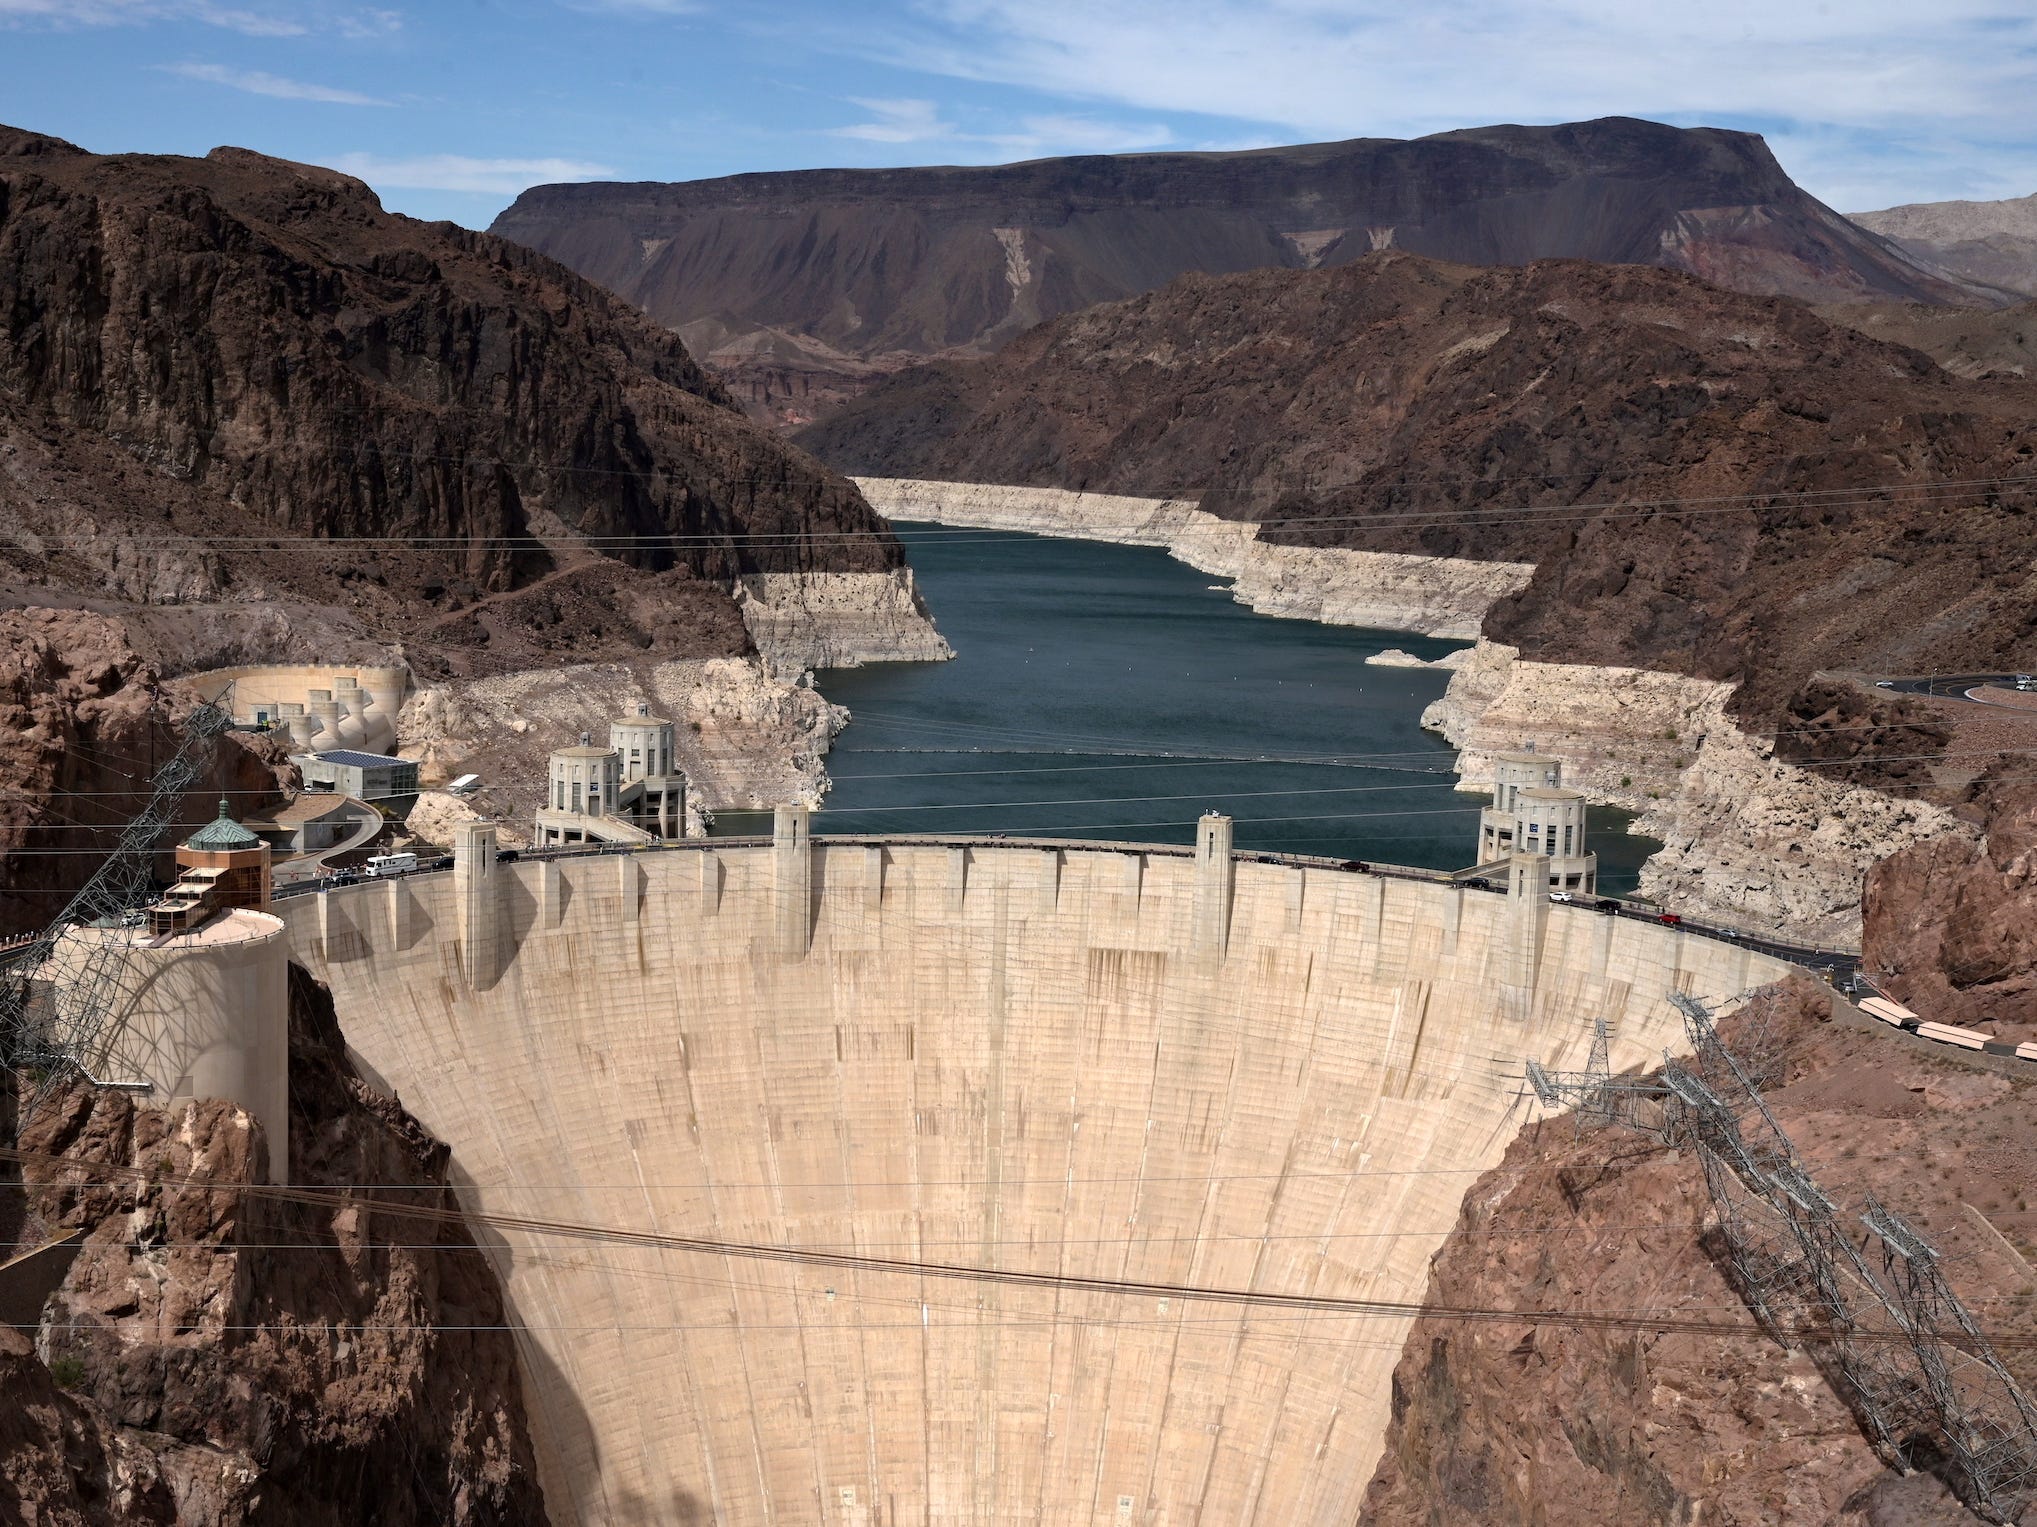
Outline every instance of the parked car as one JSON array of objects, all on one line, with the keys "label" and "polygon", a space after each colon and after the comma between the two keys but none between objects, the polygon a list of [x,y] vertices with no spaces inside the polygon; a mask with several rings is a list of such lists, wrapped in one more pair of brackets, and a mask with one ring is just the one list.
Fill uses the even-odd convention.
[{"label": "parked car", "polygon": [[520,851],[512,848],[499,850],[497,856],[498,863],[506,864],[518,862],[520,855]]},{"label": "parked car", "polygon": [[1340,866],[1344,871],[1357,872],[1366,872],[1369,867],[1365,861],[1357,860],[1346,860]]},{"label": "parked car", "polygon": [[1573,893],[1563,890],[1559,890],[1548,893],[1548,900],[1553,903],[1571,904],[1577,899]]},{"label": "parked car", "polygon": [[1490,890],[1494,889],[1492,882],[1486,877],[1472,877],[1463,882],[1466,888],[1478,890]]},{"label": "parked car", "polygon": [[1663,912],[1659,914],[1658,920],[1662,925],[1676,926],[1681,924],[1683,920],[1680,915],[1673,912]]},{"label": "parked car", "polygon": [[1617,899],[1609,898],[1604,898],[1597,901],[1596,907],[1599,912],[1607,914],[1617,914],[1621,909],[1621,903]]}]

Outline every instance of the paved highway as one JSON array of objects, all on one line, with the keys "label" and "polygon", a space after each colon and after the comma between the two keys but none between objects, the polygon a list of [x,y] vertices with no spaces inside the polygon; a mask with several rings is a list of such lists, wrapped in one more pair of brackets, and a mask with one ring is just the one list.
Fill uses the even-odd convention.
[{"label": "paved highway", "polygon": [[1947,675],[1886,679],[1877,682],[1877,687],[1887,688],[1898,692],[1966,700],[1970,689],[1989,685],[2013,688],[2023,676],[2015,674],[1986,673],[1981,674]]}]

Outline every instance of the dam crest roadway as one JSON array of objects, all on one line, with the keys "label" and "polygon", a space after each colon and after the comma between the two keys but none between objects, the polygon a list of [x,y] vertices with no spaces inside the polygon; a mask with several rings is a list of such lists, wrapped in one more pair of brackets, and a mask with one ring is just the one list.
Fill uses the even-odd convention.
[{"label": "dam crest roadway", "polygon": [[[1442,875],[1353,873],[1332,862],[1232,855],[1226,818],[1205,817],[1194,849],[917,839],[815,841],[805,811],[781,810],[773,840],[501,861],[486,823],[464,827],[453,871],[279,899],[292,956],[327,984],[359,1067],[449,1145],[461,1206],[471,1211],[1119,1282],[1417,1303],[1464,1192],[1540,1110],[1521,1085],[1523,1059],[1574,1070],[1605,1022],[1614,1070],[1650,1066],[1683,1043],[1674,992],[1728,1002],[1790,968],[1770,955],[1683,929],[1548,902],[1538,860],[1515,860],[1509,895],[1471,893]],[[933,1278],[616,1245],[573,1246],[479,1225],[476,1231],[501,1277],[518,1336],[547,1502],[559,1522],[1350,1523],[1380,1449],[1407,1318],[1170,1300],[1142,1291]]]}]

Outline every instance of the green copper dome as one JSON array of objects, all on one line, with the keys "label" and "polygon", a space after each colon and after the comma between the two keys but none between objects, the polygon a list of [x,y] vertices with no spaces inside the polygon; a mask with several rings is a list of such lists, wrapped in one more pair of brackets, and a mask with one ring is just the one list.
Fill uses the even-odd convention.
[{"label": "green copper dome", "polygon": [[186,841],[184,846],[191,849],[210,852],[242,851],[259,848],[263,840],[231,818],[227,798],[221,797],[218,817],[202,828]]}]

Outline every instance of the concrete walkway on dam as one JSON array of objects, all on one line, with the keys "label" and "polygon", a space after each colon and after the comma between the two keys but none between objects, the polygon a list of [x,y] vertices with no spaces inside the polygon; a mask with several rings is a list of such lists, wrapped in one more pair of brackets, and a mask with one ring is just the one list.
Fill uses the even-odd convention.
[{"label": "concrete walkway on dam", "polygon": [[[1728,1001],[1790,968],[1744,947],[1576,907],[1298,863],[1239,862],[1210,838],[1193,857],[1086,845],[813,842],[802,820],[778,843],[499,863],[484,831],[462,846],[455,871],[280,902],[294,956],[328,984],[360,1067],[449,1144],[464,1205],[488,1213],[1030,1273],[1343,1298],[1417,1301],[1464,1193],[1537,1110],[1522,1094],[1523,1059],[1578,1069],[1603,1018],[1615,1069],[1651,1066],[1683,1042],[1673,991]],[[547,1499],[557,1522],[890,1523],[1351,1523],[1380,1446],[1406,1319],[793,1264],[482,1229],[519,1332]]]}]

